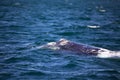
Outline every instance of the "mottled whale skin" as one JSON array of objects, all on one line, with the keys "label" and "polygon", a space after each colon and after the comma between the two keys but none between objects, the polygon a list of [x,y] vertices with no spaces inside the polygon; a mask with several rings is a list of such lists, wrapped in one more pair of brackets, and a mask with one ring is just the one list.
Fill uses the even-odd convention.
[{"label": "mottled whale skin", "polygon": [[110,50],[109,50],[102,48],[91,46],[85,44],[77,43],[64,39],[60,39],[60,40],[56,42],[52,42],[48,43],[45,45],[40,46],[40,48],[47,48],[55,50],[64,50],[78,53],[79,54],[95,55],[97,55],[101,53],[104,53],[109,52],[110,54]]},{"label": "mottled whale skin", "polygon": [[57,50],[61,50],[70,51],[74,53],[88,55],[94,55],[100,58],[119,58],[120,60],[120,51],[113,51],[106,49],[98,47],[96,47],[84,44],[80,43],[73,42],[65,39],[60,39],[59,41],[55,42],[50,42],[44,45],[37,47],[37,49],[44,49],[42,48],[48,49]]}]

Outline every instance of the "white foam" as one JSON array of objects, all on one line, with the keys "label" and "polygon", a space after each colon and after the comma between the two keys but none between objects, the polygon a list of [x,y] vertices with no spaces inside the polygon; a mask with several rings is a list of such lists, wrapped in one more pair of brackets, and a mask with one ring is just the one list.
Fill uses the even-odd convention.
[{"label": "white foam", "polygon": [[93,26],[89,25],[86,27],[93,28],[100,28],[100,26]]},{"label": "white foam", "polygon": [[106,12],[106,10],[102,9],[98,10],[101,12]]},{"label": "white foam", "polygon": [[51,42],[46,44],[49,46],[52,46],[56,45],[56,42]]},{"label": "white foam", "polygon": [[120,58],[120,52],[118,50],[118,52],[107,50],[106,50],[102,52],[98,52],[100,53],[96,56],[98,57],[103,58]]},{"label": "white foam", "polygon": [[22,5],[18,2],[14,3],[15,6],[19,6]]}]

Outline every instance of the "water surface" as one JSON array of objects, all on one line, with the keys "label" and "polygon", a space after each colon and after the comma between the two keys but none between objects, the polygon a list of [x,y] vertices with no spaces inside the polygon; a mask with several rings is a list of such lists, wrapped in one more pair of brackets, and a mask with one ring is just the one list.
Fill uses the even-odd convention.
[{"label": "water surface", "polygon": [[[52,41],[56,41],[61,38],[65,38],[79,43],[83,43],[96,46],[105,48],[116,51],[120,50],[120,32],[119,34],[120,28],[120,0],[77,0],[31,0],[2,0],[0,3],[0,80],[120,80],[120,59],[103,59],[95,57],[89,56],[83,56],[72,54],[63,53],[55,51],[49,50],[32,50],[33,47],[39,46]],[[89,26],[99,26],[95,28]]]}]

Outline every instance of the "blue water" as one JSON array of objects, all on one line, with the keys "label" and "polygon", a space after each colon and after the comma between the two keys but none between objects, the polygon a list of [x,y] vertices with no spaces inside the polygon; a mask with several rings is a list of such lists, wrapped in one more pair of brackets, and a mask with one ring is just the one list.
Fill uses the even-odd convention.
[{"label": "blue water", "polygon": [[[111,50],[118,51],[120,50],[120,0],[2,0],[0,3],[0,80],[120,80],[120,59],[112,59],[108,58],[104,59],[90,56],[84,56],[56,51],[48,50],[42,50],[40,49],[32,50],[32,48],[45,44],[52,41],[56,41],[61,38],[65,38],[72,41],[85,44],[92,45],[104,48]],[[97,28],[93,28],[88,26],[100,26]]]}]

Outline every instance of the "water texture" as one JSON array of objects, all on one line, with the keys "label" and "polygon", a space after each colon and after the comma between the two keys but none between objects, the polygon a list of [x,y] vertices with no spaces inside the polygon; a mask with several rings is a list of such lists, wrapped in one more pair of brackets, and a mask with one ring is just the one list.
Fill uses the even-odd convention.
[{"label": "water texture", "polygon": [[89,56],[83,56],[61,52],[49,50],[41,50],[39,49],[33,50],[33,48],[44,44],[52,41],[56,41],[61,38],[65,38],[72,41],[85,44],[92,45],[104,48],[111,50],[118,51],[120,50],[120,0],[2,0],[0,3],[0,80],[120,80],[120,59],[103,59],[95,57]]}]

